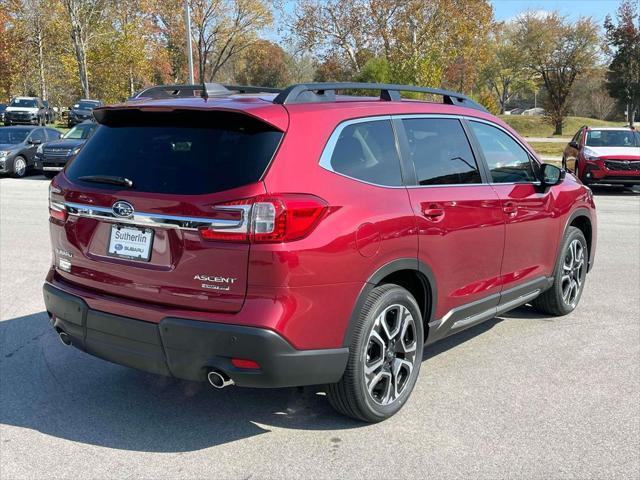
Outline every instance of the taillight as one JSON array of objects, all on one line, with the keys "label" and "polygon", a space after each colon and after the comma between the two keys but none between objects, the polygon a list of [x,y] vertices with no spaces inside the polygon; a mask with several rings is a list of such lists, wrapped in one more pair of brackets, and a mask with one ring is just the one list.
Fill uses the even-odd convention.
[{"label": "taillight", "polygon": [[280,194],[276,195],[262,195],[248,199],[216,205],[215,211],[219,214],[229,215],[233,211],[238,217],[238,221],[227,226],[199,228],[200,236],[205,240],[212,240],[238,242],[267,243],[277,243],[301,239],[308,235],[315,227],[327,210],[327,205],[325,201],[313,195],[299,194]]},{"label": "taillight", "polygon": [[49,211],[50,217],[61,222],[65,222],[68,216],[66,208],[64,204],[53,199],[53,194],[61,194],[61,190],[52,183],[51,183],[49,187]]}]

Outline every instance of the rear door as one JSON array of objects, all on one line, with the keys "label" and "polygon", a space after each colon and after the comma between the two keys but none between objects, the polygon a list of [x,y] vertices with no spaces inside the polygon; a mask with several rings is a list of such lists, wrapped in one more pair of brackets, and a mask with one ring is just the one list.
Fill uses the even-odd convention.
[{"label": "rear door", "polygon": [[415,170],[415,182],[408,189],[418,227],[420,260],[431,268],[437,281],[437,297],[436,318],[444,320],[448,325],[439,325],[438,329],[444,331],[467,326],[475,322],[474,316],[486,312],[498,304],[500,288],[500,276],[505,230],[504,220],[497,194],[484,180],[478,162],[474,156],[463,125],[457,117],[411,117],[400,118],[402,130],[406,136],[406,150]]},{"label": "rear door", "polygon": [[54,250],[67,254],[68,268],[58,268],[58,274],[68,281],[112,295],[180,308],[234,312],[240,309],[245,296],[249,245],[246,241],[205,240],[200,230],[221,229],[231,232],[248,224],[247,212],[241,206],[230,209],[221,204],[266,193],[261,178],[278,146],[284,132],[245,114],[216,111],[194,111],[142,112],[138,110],[111,111],[79,154],[56,179],[70,215],[63,229],[52,229]]},{"label": "rear door", "polygon": [[[504,290],[510,290],[516,298],[531,286],[531,291],[544,286],[544,277],[551,275],[556,259],[557,240],[559,236],[559,226],[554,214],[553,188],[541,189],[537,170],[539,166],[526,149],[505,130],[491,123],[473,120],[469,122],[487,164],[491,178],[491,184],[500,197],[506,226],[506,236],[504,257],[502,265],[502,281]],[[505,303],[515,299],[505,295],[501,301]],[[517,291],[519,286],[524,291]]]}]

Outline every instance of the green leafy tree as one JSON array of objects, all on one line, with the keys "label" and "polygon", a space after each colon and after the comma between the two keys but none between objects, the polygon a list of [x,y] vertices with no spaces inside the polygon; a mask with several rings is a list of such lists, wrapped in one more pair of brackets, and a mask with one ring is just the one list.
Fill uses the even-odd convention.
[{"label": "green leafy tree", "polygon": [[480,75],[481,83],[485,85],[493,95],[498,105],[498,113],[504,114],[506,106],[515,95],[524,90],[532,90],[535,83],[527,69],[516,41],[516,32],[514,24],[499,24],[496,28],[487,46],[489,60],[482,70]]},{"label": "green leafy tree", "polygon": [[526,12],[517,19],[516,36],[516,44],[530,73],[540,78],[545,88],[546,95],[544,104],[547,117],[555,129],[555,134],[561,135],[564,121],[568,110],[568,101],[575,79],[590,69],[596,63],[598,44],[598,29],[591,19],[582,17],[576,20],[568,21],[557,12],[546,15],[540,15],[533,12]]},{"label": "green leafy tree", "polygon": [[617,13],[617,24],[614,23],[610,16],[606,16],[605,23],[606,38],[608,45],[608,51],[612,53],[612,58],[607,75],[606,85],[610,95],[615,98],[625,107],[629,124],[633,126],[636,114],[640,111],[640,15],[638,3],[630,0],[625,0],[620,6]]}]

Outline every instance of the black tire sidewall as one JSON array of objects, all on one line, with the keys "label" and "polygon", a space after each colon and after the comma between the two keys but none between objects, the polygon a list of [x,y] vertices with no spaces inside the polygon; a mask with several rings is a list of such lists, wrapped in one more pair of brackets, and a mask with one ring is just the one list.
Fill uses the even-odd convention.
[{"label": "black tire sidewall", "polygon": [[[424,344],[424,330],[422,318],[419,307],[410,292],[400,286],[394,286],[393,288],[385,292],[361,318],[365,324],[354,348],[356,385],[356,394],[358,398],[358,403],[366,409],[367,416],[379,420],[383,420],[393,415],[402,408],[413,391],[420,369]],[[417,360],[413,368],[412,375],[406,387],[398,399],[389,405],[381,405],[375,402],[368,393],[364,378],[364,356],[370,332],[378,315],[387,307],[396,303],[405,306],[411,313],[416,324],[417,340],[416,352]]]},{"label": "black tire sidewall", "polygon": [[[562,248],[557,259],[555,268],[553,289],[559,304],[563,310],[563,314],[567,314],[573,311],[579,304],[584,288],[589,259],[588,245],[584,236],[581,230],[575,227],[569,227],[569,228],[563,239]],[[562,279],[564,258],[570,243],[577,238],[583,246],[585,258],[585,263],[582,275],[580,288],[574,306],[567,305],[562,298]]]}]

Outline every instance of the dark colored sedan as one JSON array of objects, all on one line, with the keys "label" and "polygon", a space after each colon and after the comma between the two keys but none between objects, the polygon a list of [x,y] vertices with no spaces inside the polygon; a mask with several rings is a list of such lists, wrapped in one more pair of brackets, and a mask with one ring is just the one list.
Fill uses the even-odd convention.
[{"label": "dark colored sedan", "polygon": [[81,100],[69,109],[68,116],[68,124],[69,128],[86,120],[93,120],[93,109],[102,106],[102,102],[98,100]]},{"label": "dark colored sedan", "polygon": [[57,129],[33,126],[12,126],[10,127],[0,127],[0,174],[11,174],[17,177],[23,177],[34,164],[35,155],[38,146],[49,140],[55,140],[60,138],[61,134]]},{"label": "dark colored sedan", "polygon": [[81,147],[93,133],[97,126],[97,124],[91,121],[84,121],[74,127],[65,134],[60,139],[48,142],[38,147],[35,159],[35,169],[41,171],[48,178],[53,178],[60,171],[64,168],[68,161],[75,157]]}]

